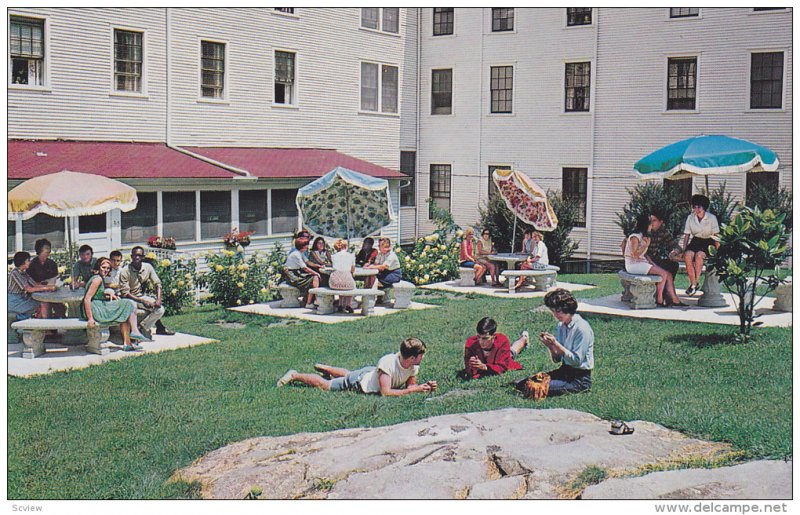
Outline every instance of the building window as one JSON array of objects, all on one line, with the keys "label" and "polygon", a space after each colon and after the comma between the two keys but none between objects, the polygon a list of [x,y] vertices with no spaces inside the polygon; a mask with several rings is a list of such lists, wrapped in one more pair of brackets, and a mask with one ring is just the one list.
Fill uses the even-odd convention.
[{"label": "building window", "polygon": [[492,8],[492,32],[514,31],[514,8]]},{"label": "building window", "polygon": [[166,192],[162,193],[163,214],[163,236],[168,237],[172,237],[179,241],[196,241],[196,195],[194,191],[185,191],[183,192]]},{"label": "building window", "polygon": [[280,51],[275,51],[275,70],[274,93],[274,102],[277,104],[292,105],[296,105],[295,82],[295,64],[296,54],[290,52]]},{"label": "building window", "polygon": [[579,63],[566,63],[565,70],[565,112],[588,112],[590,108],[591,62],[581,62]]},{"label": "building window", "polygon": [[409,184],[400,188],[400,203],[401,207],[409,207],[415,205],[415,186],[416,164],[416,151],[401,151],[400,156],[400,171],[408,177]]},{"label": "building window", "polygon": [[153,192],[137,192],[138,201],[135,209],[131,211],[121,213],[121,240],[123,244],[140,243],[144,242],[151,236],[157,235],[157,193]]},{"label": "building window", "polygon": [[10,253],[16,249],[16,221],[7,221],[7,251]]},{"label": "building window", "polygon": [[382,64],[361,62],[361,110],[388,113],[398,113],[398,67]]},{"label": "building window", "polygon": [[138,32],[114,29],[114,87],[116,91],[133,92],[141,93],[142,89],[143,33]]},{"label": "building window", "polygon": [[248,231],[252,232],[256,235],[268,235],[268,190],[240,190],[239,195],[239,228],[241,232]]},{"label": "building window", "polygon": [[784,7],[755,7],[751,9],[755,12],[774,11],[783,11],[787,9]]},{"label": "building window", "polygon": [[784,56],[783,52],[767,52],[763,53],[751,53],[750,83],[750,109],[782,109],[783,89],[783,72]]},{"label": "building window", "polygon": [[696,107],[696,97],[697,57],[686,57],[682,58],[668,58],[667,110],[694,110]]},{"label": "building window", "polygon": [[297,189],[273,189],[271,192],[271,212],[272,234],[279,234],[292,233],[296,231],[298,224],[298,213],[296,203]]},{"label": "building window", "polygon": [[442,69],[440,70],[432,70],[432,86],[431,109],[431,114],[452,114],[452,69]]},{"label": "building window", "polygon": [[391,33],[399,33],[399,8],[385,8],[361,8],[361,27],[369,29],[378,30]]},{"label": "building window", "polygon": [[575,224],[576,227],[586,227],[587,191],[587,182],[588,172],[586,168],[563,168],[562,185],[562,195],[564,199],[569,199],[578,204],[579,208]]},{"label": "building window", "polygon": [[499,195],[499,191],[495,182],[494,183],[493,175],[494,171],[500,169],[506,170],[511,168],[511,166],[505,165],[488,165],[488,201],[490,202]]},{"label": "building window", "polygon": [[684,204],[688,205],[691,199],[693,192],[693,181],[691,177],[688,177],[680,179],[663,179],[663,187],[666,194],[672,198],[679,204]]},{"label": "building window", "polygon": [[[430,195],[433,200],[433,204],[442,209],[450,211],[451,207],[451,165],[447,164],[430,164]],[[432,218],[432,213],[429,212],[429,218]]]},{"label": "building window", "polygon": [[746,181],[745,204],[751,207],[752,203],[751,196],[756,189],[763,189],[771,193],[777,194],[779,190],[779,172],[748,172],[746,175]]},{"label": "building window", "polygon": [[512,113],[513,103],[513,66],[498,66],[490,68],[491,113]]},{"label": "building window", "polygon": [[231,191],[203,191],[200,193],[201,239],[205,240],[210,239],[223,238],[231,229]]},{"label": "building window", "polygon": [[[44,238],[50,240],[53,249],[63,248],[65,244],[65,218],[58,218],[43,214],[38,214],[27,220],[22,220],[22,231],[23,235],[22,248],[26,250],[34,250],[35,242],[37,239]],[[10,245],[9,249],[14,247]]]},{"label": "building window", "polygon": [[592,25],[592,8],[567,8],[567,26],[571,26]]},{"label": "building window", "polygon": [[273,8],[274,11],[286,14],[295,14],[295,8],[292,8],[284,7],[282,8]]},{"label": "building window", "polygon": [[78,220],[78,230],[79,234],[105,233],[107,229],[106,218],[106,214],[99,214],[97,215],[80,216]]},{"label": "building window", "polygon": [[202,52],[201,65],[202,80],[201,85],[202,97],[207,98],[224,99],[225,54],[225,44],[206,41],[201,41]]},{"label": "building window", "polygon": [[13,84],[44,86],[44,20],[15,16],[11,16],[9,29],[11,70],[11,80]]},{"label": "building window", "polygon": [[454,8],[433,8],[433,36],[452,35],[454,32]]},{"label": "building window", "polygon": [[699,8],[684,7],[686,8],[670,8],[670,18],[675,18],[698,17],[699,15]]}]

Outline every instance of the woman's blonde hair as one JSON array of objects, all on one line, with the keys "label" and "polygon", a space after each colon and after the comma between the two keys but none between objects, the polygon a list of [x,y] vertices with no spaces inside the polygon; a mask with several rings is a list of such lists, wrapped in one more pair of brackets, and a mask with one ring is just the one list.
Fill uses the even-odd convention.
[{"label": "woman's blonde hair", "polygon": [[465,229],[464,234],[467,235],[474,235],[475,232],[473,227],[469,226]]},{"label": "woman's blonde hair", "polygon": [[333,247],[337,252],[347,248],[348,245],[346,241],[342,239],[337,239],[334,243]]}]

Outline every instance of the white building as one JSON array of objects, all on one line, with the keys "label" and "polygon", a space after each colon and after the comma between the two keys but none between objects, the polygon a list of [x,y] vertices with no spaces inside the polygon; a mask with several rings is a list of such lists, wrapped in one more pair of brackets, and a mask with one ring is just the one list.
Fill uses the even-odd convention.
[{"label": "white building", "polygon": [[[479,206],[489,197],[491,168],[512,166],[527,173],[545,188],[560,189],[584,201],[586,226],[572,231],[582,255],[616,255],[621,234],[612,220],[627,200],[626,188],[636,183],[632,163],[656,148],[688,136],[717,133],[751,140],[776,150],[781,161],[779,184],[791,188],[792,154],[791,144],[792,84],[791,9],[715,8],[477,8],[267,8],[213,9],[9,8],[9,188],[42,170],[55,171],[73,162],[86,168],[107,163],[114,176],[137,187],[141,206],[135,212],[69,222],[100,252],[141,242],[151,233],[180,237],[179,249],[218,247],[221,235],[233,227],[256,229],[256,246],[286,238],[298,221],[292,209],[292,191],[345,159],[353,168],[389,179],[399,222],[383,232],[407,242],[431,229],[424,200],[431,195],[463,225],[477,223]],[[9,250],[30,247],[40,234],[58,235],[60,221],[42,219],[9,225]],[[148,147],[124,147],[133,155],[150,155],[148,163],[118,158],[120,142]],[[744,197],[745,175],[728,179],[729,190]],[[401,194],[402,177],[398,169],[416,178]],[[71,141],[98,143],[89,155]],[[315,164],[304,174],[298,162]]]}]

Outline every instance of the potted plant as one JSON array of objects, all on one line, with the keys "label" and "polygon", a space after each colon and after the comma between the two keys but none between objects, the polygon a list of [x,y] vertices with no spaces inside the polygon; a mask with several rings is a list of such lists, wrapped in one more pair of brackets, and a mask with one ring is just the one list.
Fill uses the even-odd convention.
[{"label": "potted plant", "polygon": [[250,236],[255,233],[252,231],[247,231],[239,232],[238,228],[234,228],[230,233],[226,234],[223,240],[226,248],[236,248],[240,246],[245,247],[251,243]]}]

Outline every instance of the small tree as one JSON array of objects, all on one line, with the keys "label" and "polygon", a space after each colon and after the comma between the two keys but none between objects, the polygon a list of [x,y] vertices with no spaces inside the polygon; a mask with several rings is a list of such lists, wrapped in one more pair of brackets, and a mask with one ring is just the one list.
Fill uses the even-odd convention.
[{"label": "small tree", "polygon": [[777,191],[764,184],[758,184],[747,194],[746,205],[750,207],[757,207],[762,210],[771,209],[778,215],[785,215],[783,223],[788,232],[792,232],[793,216],[793,208],[792,193],[782,187]]},{"label": "small tree", "polygon": [[[708,270],[714,272],[729,291],[737,296],[739,302],[738,313],[740,320],[740,339],[745,342],[749,339],[753,325],[755,304],[782,282],[776,275],[766,275],[766,271],[773,270],[792,253],[787,245],[788,237],[783,223],[785,214],[777,215],[770,209],[763,211],[757,208],[743,208],[730,223],[721,227],[718,250],[711,246],[707,266]],[[760,284],[766,289],[760,298],[756,301],[756,289]]]}]

